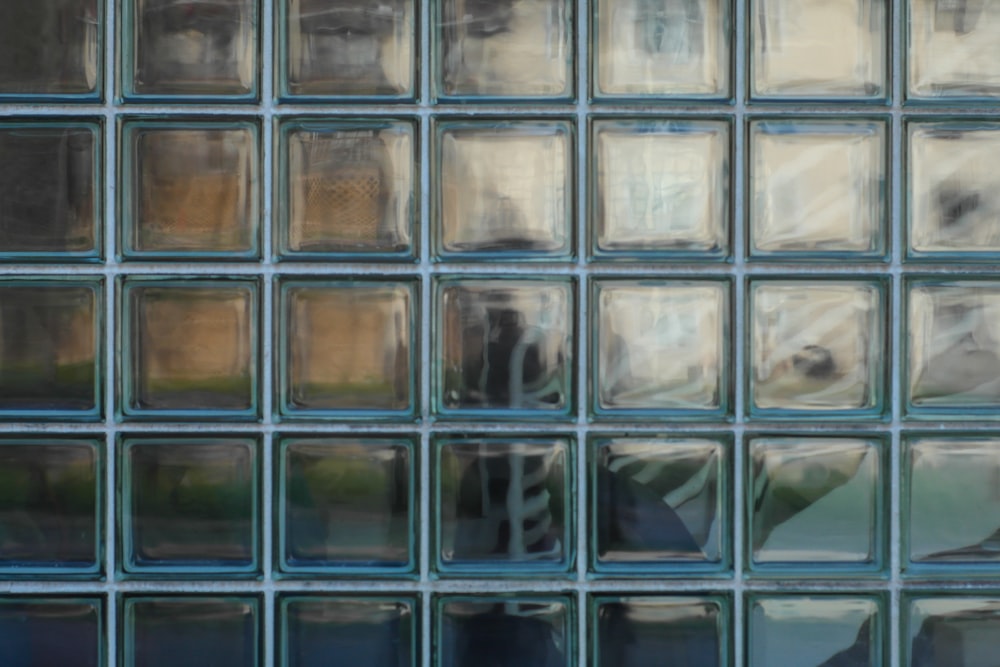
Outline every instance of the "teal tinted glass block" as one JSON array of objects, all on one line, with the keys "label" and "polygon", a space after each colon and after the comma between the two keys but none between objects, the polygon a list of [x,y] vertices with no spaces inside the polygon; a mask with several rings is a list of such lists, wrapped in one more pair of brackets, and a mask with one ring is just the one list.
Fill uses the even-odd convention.
[{"label": "teal tinted glass block", "polygon": [[435,390],[433,406],[438,415],[447,417],[474,416],[502,419],[568,419],[573,409],[573,382],[575,282],[572,278],[448,278],[439,278],[436,285],[436,347],[438,363],[434,370]]},{"label": "teal tinted glass block", "polygon": [[123,598],[121,613],[124,633],[122,663],[123,667],[233,667],[258,667],[262,665],[260,651],[260,603],[258,598],[247,596],[130,596]]},{"label": "teal tinted glass block", "polygon": [[370,667],[409,667],[420,664],[417,652],[419,629],[417,625],[417,600],[412,597],[287,595],[280,598],[281,667],[327,667],[332,664],[363,665]]},{"label": "teal tinted glass block", "polygon": [[573,499],[575,495],[571,443],[567,438],[483,438],[439,439],[435,444],[434,512],[435,516],[435,566],[443,574],[489,573],[496,576],[567,573],[574,563],[574,522]]},{"label": "teal tinted glass block", "polygon": [[393,259],[412,260],[414,256],[418,199],[414,189],[418,181],[416,157],[416,132],[412,121],[370,120],[293,119],[281,122],[278,132],[278,171],[276,186],[280,204],[275,211],[277,227],[277,255],[284,260],[312,260],[335,256],[339,259]]},{"label": "teal tinted glass block", "polygon": [[280,412],[283,418],[413,418],[416,402],[415,352],[416,348],[415,317],[418,302],[417,285],[415,281],[343,282],[324,280],[289,280],[280,285],[282,315],[279,326],[280,372]]},{"label": "teal tinted glass block", "polygon": [[81,439],[8,438],[0,440],[0,574],[9,577],[22,575],[47,576],[96,574],[101,571],[103,484],[99,484],[103,473],[102,447],[96,441]]},{"label": "teal tinted glass block", "polygon": [[91,280],[27,278],[0,281],[0,419],[97,419],[101,413],[101,366],[103,342],[103,304],[101,282]]},{"label": "teal tinted glass block", "polygon": [[948,101],[958,99],[978,99],[994,101],[1000,96],[1000,45],[995,37],[1000,25],[1000,8],[993,3],[982,0],[907,0],[905,23],[907,46],[906,90],[909,99],[924,101]]},{"label": "teal tinted glass block", "polygon": [[747,636],[748,666],[753,667],[771,667],[777,665],[784,667],[878,667],[888,664],[886,641],[884,601],[879,595],[815,595],[811,596],[775,595],[754,595],[748,604],[749,626]]},{"label": "teal tinted glass block", "polygon": [[257,283],[251,280],[206,279],[190,280],[128,277],[121,284],[124,313],[121,319],[121,340],[125,344],[120,363],[121,411],[126,418],[253,419],[258,416],[258,306]]},{"label": "teal tinted glass block", "polygon": [[71,665],[75,667],[101,667],[105,666],[103,601],[99,598],[84,598],[37,596],[33,597],[5,595],[0,601],[0,651],[5,665],[32,667],[54,667]]},{"label": "teal tinted glass block", "polygon": [[573,251],[573,125],[568,121],[530,121],[493,120],[440,122],[436,124],[436,203],[435,251],[440,259],[470,260],[480,257],[499,259],[545,259],[568,258]]},{"label": "teal tinted glass block", "polygon": [[816,437],[756,437],[748,441],[750,466],[747,470],[748,568],[757,574],[818,576],[879,571],[884,566],[886,522],[885,477],[886,457],[883,442],[873,439]]},{"label": "teal tinted glass block", "polygon": [[281,440],[277,483],[280,569],[287,574],[405,574],[415,567],[416,515],[416,457],[413,440],[408,439],[327,437],[286,437]]},{"label": "teal tinted glass block", "polygon": [[730,663],[730,601],[722,596],[676,596],[642,595],[616,596],[598,595],[590,599],[590,616],[592,663],[595,667],[648,667],[665,664],[696,667],[727,667]]},{"label": "teal tinted glass block", "polygon": [[884,281],[879,280],[842,280],[838,279],[780,280],[753,279],[749,285],[750,368],[747,374],[751,412],[755,417],[780,419],[812,415],[831,419],[881,415],[886,406],[885,385],[886,362]]},{"label": "teal tinted glass block", "polygon": [[259,480],[257,444],[254,439],[233,437],[199,438],[127,438],[120,444],[120,511],[122,567],[126,573],[148,576],[159,574],[188,576],[252,573],[258,571],[259,533]]},{"label": "teal tinted glass block", "polygon": [[123,256],[129,259],[256,259],[259,255],[261,185],[259,173],[260,154],[257,124],[253,121],[176,122],[127,120],[121,126],[123,180],[120,208],[121,224],[120,242]]},{"label": "teal tinted glass block", "polygon": [[576,667],[575,632],[575,615],[572,597],[520,595],[440,596],[434,600],[436,617],[434,667],[478,667],[484,665],[530,665],[534,667]]},{"label": "teal tinted glass block", "polygon": [[905,600],[901,615],[903,619],[902,640],[906,667],[989,667],[996,662],[997,637],[1000,632],[1000,598],[995,596],[927,595],[910,594]]}]

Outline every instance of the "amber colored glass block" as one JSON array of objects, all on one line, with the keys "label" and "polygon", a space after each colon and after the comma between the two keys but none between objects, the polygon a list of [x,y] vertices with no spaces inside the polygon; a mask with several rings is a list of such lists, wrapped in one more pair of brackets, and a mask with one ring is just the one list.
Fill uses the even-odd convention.
[{"label": "amber colored glass block", "polygon": [[921,99],[972,98],[997,98],[1000,94],[1000,41],[996,38],[1000,27],[1000,5],[988,0],[907,0],[907,26],[908,34],[907,73],[908,97]]}]

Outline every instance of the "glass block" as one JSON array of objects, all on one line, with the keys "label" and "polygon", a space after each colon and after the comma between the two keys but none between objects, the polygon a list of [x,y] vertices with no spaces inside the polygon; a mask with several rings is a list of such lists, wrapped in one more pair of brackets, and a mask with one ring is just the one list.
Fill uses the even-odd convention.
[{"label": "glass block", "polygon": [[47,98],[75,96],[94,96],[99,93],[103,27],[103,3],[98,0],[6,0],[3,21],[0,25],[0,97],[16,97],[37,96]]},{"label": "glass block", "polygon": [[521,595],[515,596],[490,595],[468,596],[441,596],[436,599],[435,667],[477,667],[487,665],[530,665],[534,667],[576,667],[572,598]]},{"label": "glass block", "polygon": [[281,365],[280,411],[284,417],[337,418],[384,416],[412,417],[415,406],[414,316],[418,299],[416,282],[349,282],[292,280],[281,285],[282,319],[279,330]]},{"label": "glass block", "polygon": [[283,259],[315,259],[330,255],[357,255],[364,258],[382,256],[412,258],[414,231],[418,205],[414,189],[417,180],[415,156],[415,128],[410,121],[378,121],[366,122],[299,119],[282,123],[280,127],[278,194],[281,204],[276,212],[279,226],[278,252]]},{"label": "glass block", "polygon": [[252,122],[171,123],[148,122],[127,122],[123,128],[124,145],[122,167],[125,173],[122,204],[123,228],[121,241],[124,256],[137,259],[214,257],[239,259],[257,257],[260,210],[259,154],[256,123]]},{"label": "glass block", "polygon": [[0,164],[0,246],[3,256],[15,260],[52,259],[64,262],[76,260],[97,260],[100,254],[98,223],[101,218],[100,175],[100,127],[97,123],[29,122],[25,123],[0,123],[0,152],[5,158]]},{"label": "glass block", "polygon": [[778,664],[784,667],[876,667],[887,664],[883,601],[879,596],[816,595],[812,596],[754,596],[749,605],[748,660],[749,667],[771,667]]},{"label": "glass block", "polygon": [[441,97],[463,96],[486,98],[508,97],[539,98],[569,97],[573,90],[574,40],[574,3],[570,0],[439,0],[435,18],[439,24],[433,26],[437,64],[435,82],[436,93]]},{"label": "glass block", "polygon": [[183,280],[127,279],[123,284],[125,315],[122,319],[122,338],[131,348],[122,358],[123,413],[128,417],[253,418],[258,414],[257,379],[258,313],[256,283],[249,280]]},{"label": "glass block", "polygon": [[907,28],[908,47],[907,92],[909,98],[928,100],[951,98],[1000,98],[1000,42],[995,38],[1000,26],[1000,5],[982,0],[909,0],[906,4],[908,19],[904,24]]},{"label": "glass block", "polygon": [[258,667],[262,664],[260,655],[259,600],[254,597],[162,596],[127,596],[123,600],[122,611],[124,629],[122,665],[126,667],[232,667]]},{"label": "glass block", "polygon": [[484,279],[441,278],[437,284],[437,350],[435,410],[443,416],[489,416],[508,419],[541,418],[569,418],[573,409],[573,342],[574,280],[568,277],[547,279]]},{"label": "glass block", "polygon": [[407,597],[294,596],[283,596],[280,601],[280,622],[282,648],[280,666],[285,667],[327,667],[332,664],[363,665],[370,667],[409,667],[420,664],[417,652],[419,628],[416,624],[417,600]]},{"label": "glass block", "polygon": [[727,667],[730,653],[727,628],[729,623],[729,602],[720,596],[595,596],[591,601],[591,630],[594,634],[594,667],[647,667],[664,664],[698,667]]},{"label": "glass block", "polygon": [[885,98],[887,91],[886,84],[889,18],[887,3],[883,0],[753,0],[748,21],[751,27],[752,59],[750,88],[753,97],[814,98]]},{"label": "glass block", "polygon": [[1000,225],[997,220],[1000,209],[1000,180],[995,173],[995,157],[1000,148],[1000,123],[978,122],[909,123],[907,203],[908,219],[908,253],[915,257],[943,256],[948,255],[965,259],[986,259],[1000,251]]},{"label": "glass block", "polygon": [[926,415],[959,417],[975,412],[979,418],[993,419],[998,416],[996,410],[1000,405],[1000,281],[986,280],[953,281],[933,279],[915,279],[908,282],[907,324],[904,328],[907,349],[906,404],[907,412],[912,416]]},{"label": "glass block", "polygon": [[5,665],[13,667],[58,667],[71,665],[75,667],[101,667],[105,665],[103,645],[105,640],[104,635],[103,604],[100,598],[27,597],[6,595],[0,601],[0,651]]},{"label": "glass block", "polygon": [[720,281],[600,280],[594,282],[594,349],[596,372],[592,374],[593,410],[600,417],[627,417],[641,415],[646,418],[687,416],[702,417],[725,414],[728,406],[729,396],[729,283]]},{"label": "glass block", "polygon": [[752,413],[770,418],[791,417],[810,412],[832,418],[879,414],[885,406],[884,305],[883,285],[874,279],[869,281],[816,280],[807,282],[787,280],[754,280],[750,285],[751,370],[748,374]]},{"label": "glass block", "polygon": [[616,575],[674,571],[685,574],[699,570],[719,570],[728,568],[730,561],[729,528],[732,520],[730,516],[730,440],[721,438],[663,437],[600,437],[591,443],[591,490],[592,569],[599,572],[612,572]]},{"label": "glass block", "polygon": [[730,88],[730,4],[725,0],[684,0],[677,2],[658,0],[596,0],[592,25],[596,31],[594,78],[595,96],[627,96],[726,97]]},{"label": "glass block", "polygon": [[102,542],[101,493],[98,483],[103,473],[101,445],[90,440],[20,439],[0,440],[0,573],[6,576],[43,574],[49,576],[60,574],[94,574],[101,570]]},{"label": "glass block", "polygon": [[760,573],[780,573],[785,577],[800,569],[810,571],[809,576],[816,576],[815,569],[831,573],[881,569],[884,557],[884,460],[881,441],[854,438],[761,437],[749,440],[749,457],[753,468],[746,471],[750,522],[748,534],[749,568]]},{"label": "glass block", "polygon": [[281,94],[285,96],[320,98],[343,97],[412,97],[414,87],[416,58],[414,1],[410,0],[285,0],[277,4],[281,12],[279,34],[282,63]]},{"label": "glass block", "polygon": [[101,348],[103,344],[101,287],[99,282],[35,278],[23,280],[0,280],[0,419],[97,418],[101,411]]},{"label": "glass block", "polygon": [[992,596],[909,596],[909,606],[900,611],[904,621],[903,648],[906,655],[904,664],[910,667],[989,667],[996,663],[997,638],[1000,633],[1000,598]]},{"label": "glass block", "polygon": [[257,442],[248,438],[220,437],[216,438],[128,439],[122,443],[123,494],[120,520],[124,570],[130,573],[199,575],[217,573],[250,573],[257,570],[259,497],[257,463]]},{"label": "glass block", "polygon": [[729,189],[730,159],[730,127],[726,121],[654,120],[594,120],[592,124],[592,178],[597,187],[592,188],[591,229],[592,252],[602,258],[659,255],[679,255],[724,256],[729,252],[730,218]]},{"label": "glass block", "polygon": [[286,438],[281,443],[278,510],[281,569],[287,573],[358,572],[407,572],[415,566],[415,454],[413,440],[399,439],[325,437],[321,438]]},{"label": "glass block", "polygon": [[437,441],[435,475],[436,565],[443,572],[493,572],[498,576],[513,574],[566,572],[573,562],[573,486],[570,442],[566,439],[515,439],[480,438]]},{"label": "glass block", "polygon": [[123,56],[122,87],[126,97],[162,98],[173,97],[227,98],[253,99],[257,94],[258,58],[258,0],[123,0],[122,5]]},{"label": "glass block", "polygon": [[887,222],[886,199],[886,132],[883,122],[866,120],[804,121],[769,120],[752,123],[750,127],[751,154],[750,165],[751,198],[750,215],[750,250],[752,255],[884,255]]},{"label": "glass block", "polygon": [[567,257],[572,251],[573,188],[572,184],[573,127],[568,121],[443,122],[437,126],[438,154],[440,173],[437,207],[438,226],[436,235],[437,253],[443,257],[491,256],[496,259],[527,257]]}]

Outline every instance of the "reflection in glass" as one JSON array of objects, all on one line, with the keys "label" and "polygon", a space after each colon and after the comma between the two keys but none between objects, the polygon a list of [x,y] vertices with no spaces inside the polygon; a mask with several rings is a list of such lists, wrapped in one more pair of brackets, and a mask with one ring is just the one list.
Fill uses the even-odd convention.
[{"label": "reflection in glass", "polygon": [[908,0],[908,93],[911,98],[984,97],[1000,97],[1000,40],[995,39],[1000,26],[1000,4],[986,0]]},{"label": "reflection in glass", "polygon": [[772,598],[758,598],[753,602],[750,617],[749,666],[757,667],[880,667],[883,663],[881,607],[875,598],[827,596],[803,597],[777,596]]},{"label": "reflection in glass", "polygon": [[412,443],[405,441],[331,439],[300,439],[289,441],[285,447],[281,483],[282,559],[287,570],[304,571],[333,566],[386,567],[398,568],[408,565],[412,559],[410,529],[413,509],[411,505]]},{"label": "reflection in glass", "polygon": [[909,667],[990,667],[996,664],[997,648],[997,638],[1000,634],[1000,599],[984,597],[946,597],[942,596],[911,600],[908,619],[909,633],[904,638],[904,646],[908,649]]},{"label": "reflection in glass", "polygon": [[597,648],[597,667],[648,667],[665,664],[680,667],[721,667],[726,664],[727,649],[725,644],[723,599],[704,597],[631,596],[622,598],[598,597],[595,601]]},{"label": "reflection in glass", "polygon": [[101,646],[105,640],[102,630],[102,604],[100,599],[76,598],[33,598],[5,595],[0,601],[0,651],[4,664],[13,667],[100,667],[103,663]]},{"label": "reflection in glass", "polygon": [[438,599],[438,623],[435,667],[469,667],[521,665],[535,667],[566,667],[572,663],[571,651],[574,646],[571,635],[570,600],[558,598],[468,597],[447,596]]}]

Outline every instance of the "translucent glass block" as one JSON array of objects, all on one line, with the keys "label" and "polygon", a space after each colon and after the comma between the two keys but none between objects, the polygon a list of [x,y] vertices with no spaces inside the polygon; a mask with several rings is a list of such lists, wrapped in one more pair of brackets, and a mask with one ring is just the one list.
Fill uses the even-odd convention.
[{"label": "translucent glass block", "polygon": [[1000,96],[1000,42],[995,38],[1000,26],[1000,6],[984,0],[907,0],[908,15],[906,25],[908,30],[907,79],[908,97],[913,99],[972,98],[995,98]]},{"label": "translucent glass block", "polygon": [[747,488],[751,519],[749,530],[749,569],[787,576],[796,569],[823,570],[831,572],[881,569],[885,548],[883,455],[880,441],[847,438],[763,437],[749,441],[749,452],[752,468],[748,470]]},{"label": "translucent glass block", "polygon": [[730,561],[729,531],[730,519],[730,442],[719,439],[686,437],[666,438],[597,438],[591,448],[591,516],[593,571],[621,574],[676,571],[686,573],[698,570],[728,569]]},{"label": "translucent glass block", "polygon": [[888,31],[888,4],[883,0],[752,0],[748,22],[751,27],[752,55],[753,63],[750,69],[751,94],[756,97],[815,98],[885,98],[887,91],[886,86]]},{"label": "translucent glass block", "polygon": [[104,33],[102,3],[97,0],[6,0],[3,21],[0,25],[0,97],[39,96],[49,98],[69,96],[95,96],[99,91],[100,81],[102,37]]},{"label": "translucent glass block", "polygon": [[94,574],[101,570],[102,543],[101,494],[98,483],[103,471],[101,448],[94,440],[6,439],[0,442],[0,572],[5,576],[43,574],[47,576],[62,574]]},{"label": "translucent glass block", "polygon": [[916,278],[907,285],[908,300],[906,334],[907,353],[906,408],[911,415],[960,416],[976,413],[978,417],[990,419],[998,416],[996,410],[1000,405],[1000,281],[954,281]]},{"label": "translucent glass block", "polygon": [[996,663],[997,638],[1000,634],[1000,598],[973,596],[948,596],[940,594],[933,596],[910,596],[909,604],[900,611],[905,623],[902,634],[906,664],[910,667],[989,667]]},{"label": "translucent glass block", "polygon": [[236,98],[252,99],[257,94],[258,60],[258,0],[123,0],[122,5],[123,55],[122,86],[126,97],[167,97]]},{"label": "translucent glass block", "polygon": [[600,280],[593,283],[595,314],[593,350],[596,358],[596,373],[592,373],[594,410],[599,417],[627,417],[641,414],[646,417],[710,416],[726,413],[729,399],[728,348],[730,283],[719,281]]},{"label": "translucent glass block", "polygon": [[815,280],[809,282],[785,280],[754,280],[750,285],[751,371],[749,375],[751,411],[770,418],[791,417],[810,412],[829,418],[879,414],[885,407],[884,306],[883,284],[874,280],[866,281]]},{"label": "translucent glass block", "polygon": [[498,576],[530,572],[566,572],[573,562],[573,490],[570,442],[565,439],[552,440],[480,438],[438,441],[436,448],[436,514],[437,568],[445,572],[493,572]]},{"label": "translucent glass block", "polygon": [[128,417],[253,418],[258,412],[257,367],[257,283],[247,280],[157,280],[127,279],[123,284],[125,314],[121,339],[132,348],[122,358],[123,413]]},{"label": "translucent glass block", "polygon": [[591,658],[595,667],[646,667],[661,664],[697,667],[727,667],[730,653],[728,642],[729,604],[725,598],[714,596],[597,596],[591,599],[591,631],[595,633],[595,656]]},{"label": "translucent glass block", "polygon": [[100,256],[98,222],[101,218],[100,175],[100,126],[95,123],[0,123],[0,153],[4,158],[0,165],[0,255],[14,260],[51,259],[65,262],[77,259],[95,260]]},{"label": "translucent glass block", "polygon": [[415,563],[414,442],[404,439],[326,438],[289,438],[282,441],[279,476],[280,568],[287,573],[359,572],[404,572],[412,569]]},{"label": "translucent glass block", "polygon": [[103,343],[101,286],[98,282],[49,279],[12,280],[0,281],[0,419],[97,418],[101,411],[101,374],[99,370]]},{"label": "translucent glass block", "polygon": [[106,664],[103,647],[105,641],[103,604],[99,598],[73,598],[27,597],[5,595],[0,601],[0,651],[5,665],[32,667],[55,667],[59,666],[88,667],[102,667]]},{"label": "translucent glass block", "polygon": [[598,96],[640,96],[725,97],[730,87],[730,4],[724,0],[683,0],[677,3],[666,0],[596,0],[593,25],[596,29],[596,44],[594,93]]},{"label": "translucent glass block", "polygon": [[260,619],[259,600],[254,597],[162,596],[126,596],[122,604],[124,638],[119,636],[123,644],[122,667],[233,667],[261,667],[259,627]]},{"label": "translucent glass block", "polygon": [[436,633],[434,667],[474,667],[486,665],[530,665],[534,667],[576,667],[572,598],[535,596],[493,596],[441,596],[436,599]]},{"label": "translucent glass block", "polygon": [[875,596],[816,595],[812,596],[754,596],[749,606],[748,663],[750,667],[872,667],[880,667],[888,663],[884,625],[883,599]]},{"label": "translucent glass block", "polygon": [[570,97],[573,89],[574,37],[574,2],[567,0],[440,0],[435,18],[439,22],[434,28],[436,67],[435,90],[440,97],[466,96],[486,98],[507,97],[540,98]]},{"label": "translucent glass block", "polygon": [[984,122],[909,123],[907,204],[908,216],[908,253],[914,257],[948,255],[965,258],[987,258],[1000,251],[1000,181],[995,170],[995,157],[1000,148],[1000,124]]},{"label": "translucent glass block", "polygon": [[277,252],[285,259],[315,259],[330,255],[357,255],[366,259],[382,255],[412,258],[414,231],[417,208],[414,186],[417,180],[414,150],[415,134],[413,123],[405,121],[372,121],[293,120],[280,124],[278,194],[281,203],[276,212],[279,227]]},{"label": "translucent glass block", "polygon": [[592,124],[592,178],[591,251],[602,258],[676,254],[683,255],[724,256],[729,251],[730,219],[729,184],[730,127],[726,121],[594,120]]},{"label": "translucent glass block", "polygon": [[416,624],[417,600],[407,597],[364,597],[291,595],[280,598],[281,667],[328,667],[332,664],[355,665],[370,667],[409,667],[420,664],[416,652],[419,629]]},{"label": "translucent glass block", "polygon": [[881,122],[864,120],[812,121],[768,121],[751,123],[751,152],[750,169],[751,193],[750,221],[751,255],[825,254],[884,255],[887,222],[886,199],[887,178],[885,125]]},{"label": "translucent glass block", "polygon": [[414,315],[418,300],[416,282],[345,282],[292,280],[281,285],[282,319],[280,325],[281,372],[280,411],[286,417],[332,418],[367,417],[378,415],[405,417],[414,415],[416,382],[413,357],[415,348]]},{"label": "translucent glass block", "polygon": [[284,0],[278,4],[281,11],[281,24],[279,30],[283,67],[282,96],[319,98],[336,97],[410,97],[413,93],[416,58],[414,1],[410,0]]},{"label": "translucent glass block", "polygon": [[442,123],[437,126],[438,154],[440,173],[437,207],[438,226],[436,238],[438,254],[444,257],[488,255],[501,259],[531,256],[566,257],[572,252],[573,189],[572,185],[573,127],[565,121],[478,122]]},{"label": "translucent glass block", "polygon": [[223,573],[251,573],[257,569],[257,554],[259,550],[257,444],[253,439],[224,438],[204,439],[179,438],[165,439],[133,438],[122,442],[123,494],[121,512],[123,567],[126,572],[141,574],[179,574],[187,577]]},{"label": "translucent glass block", "polygon": [[547,279],[482,279],[442,278],[436,286],[437,309],[436,346],[437,351],[435,408],[438,413],[447,416],[489,416],[505,419],[543,418],[567,418],[573,410],[573,339],[574,283],[571,277]]},{"label": "translucent glass block", "polygon": [[125,257],[144,259],[173,257],[187,259],[197,256],[229,258],[254,258],[258,256],[260,205],[259,154],[256,125],[252,122],[192,123],[143,122],[126,124],[124,128],[123,171],[130,176],[124,179],[122,247]]}]

